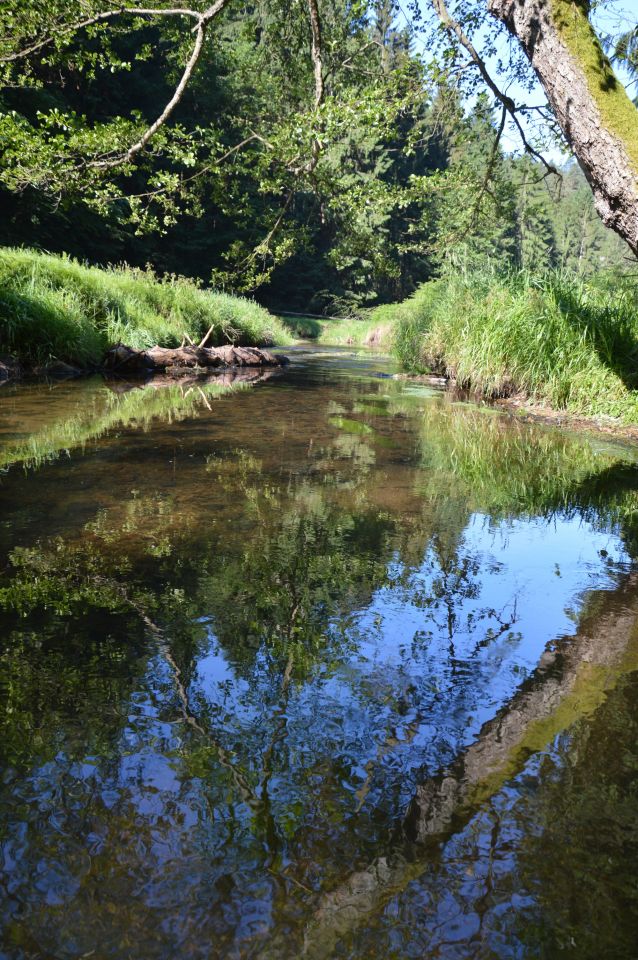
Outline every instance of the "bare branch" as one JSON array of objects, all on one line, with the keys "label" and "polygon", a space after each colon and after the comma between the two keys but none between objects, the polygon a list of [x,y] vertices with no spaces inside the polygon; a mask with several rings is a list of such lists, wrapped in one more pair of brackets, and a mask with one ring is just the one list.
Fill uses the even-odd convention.
[{"label": "bare branch", "polygon": [[525,150],[529,154],[543,164],[546,170],[546,175],[553,174],[560,178],[561,174],[559,170],[529,144],[522,126],[515,112],[510,115],[516,126]]},{"label": "bare branch", "polygon": [[[375,46],[382,48],[380,41],[376,39],[372,39],[365,44],[356,54],[353,54],[345,59],[341,64],[336,65],[327,71],[324,77],[324,82],[331,75],[346,68],[351,68],[354,60],[358,57],[362,56],[370,47]],[[367,73],[367,71],[363,71],[362,72]],[[374,75],[371,72],[370,75]]]}]

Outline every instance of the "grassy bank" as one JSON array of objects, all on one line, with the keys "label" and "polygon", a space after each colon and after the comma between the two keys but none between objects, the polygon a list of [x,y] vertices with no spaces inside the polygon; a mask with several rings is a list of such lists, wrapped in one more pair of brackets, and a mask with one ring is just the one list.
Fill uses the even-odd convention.
[{"label": "grassy bank", "polygon": [[269,345],[289,343],[290,335],[278,320],[251,300],[200,289],[185,279],[158,280],[151,273],[125,268],[102,269],[83,265],[73,260],[29,250],[0,248],[0,354],[13,354],[28,363],[42,363],[53,358],[80,365],[98,364],[110,344],[121,342],[138,349],[154,345],[177,346],[186,334],[195,341],[200,341],[210,327],[214,327],[212,337],[215,344],[232,342],[244,345]]},{"label": "grassy bank", "polygon": [[533,401],[584,416],[614,416],[626,423],[638,423],[638,298],[633,281],[584,280],[554,272],[537,278],[521,273],[501,276],[488,272],[476,275],[451,277],[426,284],[410,299],[396,308],[393,348],[405,369],[414,372],[435,372],[455,378],[459,384],[487,397],[500,397],[523,393]]},{"label": "grassy bank", "polygon": [[[282,317],[282,322],[293,336],[300,339],[313,341],[329,345],[373,346],[382,350],[389,350],[391,346],[393,312],[397,307],[379,308],[364,319],[352,318],[337,319],[331,318],[312,318],[300,316],[290,316]],[[382,309],[390,311],[386,319],[382,319],[377,313]]]}]

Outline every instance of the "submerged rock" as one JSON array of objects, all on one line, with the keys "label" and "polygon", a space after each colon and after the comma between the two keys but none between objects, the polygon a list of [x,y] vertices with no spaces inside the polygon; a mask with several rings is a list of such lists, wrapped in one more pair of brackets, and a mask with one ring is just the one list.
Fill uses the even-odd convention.
[{"label": "submerged rock", "polygon": [[83,375],[83,370],[59,360],[54,360],[41,367],[34,370],[36,374],[62,379],[79,377]]}]

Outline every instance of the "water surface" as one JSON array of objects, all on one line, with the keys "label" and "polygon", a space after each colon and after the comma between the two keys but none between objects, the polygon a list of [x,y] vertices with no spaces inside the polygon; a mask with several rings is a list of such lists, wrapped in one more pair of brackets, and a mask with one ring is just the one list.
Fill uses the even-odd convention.
[{"label": "water surface", "polygon": [[301,350],[285,373],[251,384],[127,388],[95,382],[1,388],[0,397],[0,586],[0,941],[4,958],[486,957],[635,957],[638,938],[638,577],[638,473],[633,449],[518,421],[391,378],[391,367],[372,355]]}]

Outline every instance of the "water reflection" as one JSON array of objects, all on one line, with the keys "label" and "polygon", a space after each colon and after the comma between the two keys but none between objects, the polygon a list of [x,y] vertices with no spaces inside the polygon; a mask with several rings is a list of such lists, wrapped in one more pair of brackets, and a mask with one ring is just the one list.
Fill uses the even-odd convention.
[{"label": "water reflection", "polygon": [[[408,956],[475,956],[535,956],[582,932],[538,885],[551,877],[532,852],[550,807],[519,800],[533,782],[535,795],[546,789],[538,756],[551,757],[550,793],[571,764],[605,764],[592,747],[584,761],[579,743],[633,677],[638,596],[634,579],[638,479],[631,451],[521,424],[377,376],[385,367],[369,358],[301,355],[285,376],[204,405],[147,419],[143,432],[121,420],[90,447],[23,473],[11,468],[0,484],[0,604],[3,611],[0,821],[0,920],[7,956],[185,957]],[[519,926],[498,919],[520,885],[523,909]],[[613,871],[605,871],[605,897],[621,915]],[[503,886],[495,881],[494,850],[504,842]],[[633,877],[632,866],[612,836],[613,857]],[[610,796],[608,785],[587,792],[592,805]],[[512,826],[493,836],[495,812]],[[629,916],[618,941],[630,943]],[[546,916],[551,934],[533,933]],[[19,417],[20,392],[11,398]]]}]

